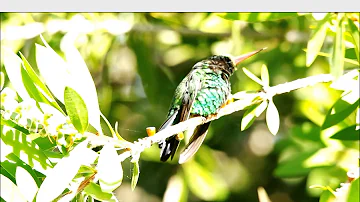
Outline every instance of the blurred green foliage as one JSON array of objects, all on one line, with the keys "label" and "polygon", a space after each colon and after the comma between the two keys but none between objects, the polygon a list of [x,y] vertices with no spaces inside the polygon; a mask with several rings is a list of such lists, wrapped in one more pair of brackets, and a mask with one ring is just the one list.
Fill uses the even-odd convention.
[{"label": "blurred green foliage", "polygon": [[[1,13],[1,47],[7,47],[1,54],[1,183],[18,193],[16,201],[31,201],[42,183],[50,183],[49,188],[39,191],[37,197],[42,197],[53,186],[47,176],[51,176],[51,169],[57,163],[58,178],[51,182],[58,182],[56,189],[64,194],[70,190],[65,180],[76,174],[74,181],[85,184],[80,191],[95,199],[109,201],[114,200],[114,194],[121,201],[266,201],[266,197],[273,201],[295,202],[330,201],[335,197],[352,202],[358,195],[359,179],[346,184],[349,174],[355,169],[358,178],[359,126],[359,13]],[[131,142],[146,136],[145,128],[149,126],[160,126],[165,119],[175,88],[196,62],[214,54],[237,55],[264,47],[268,49],[240,64],[263,80],[269,81],[271,86],[314,75],[329,73],[341,79],[330,84],[320,84],[277,96],[270,103],[271,111],[279,113],[280,128],[276,127],[277,117],[269,112],[271,122],[265,123],[267,113],[258,113],[251,116],[251,126],[241,121],[246,112],[237,112],[214,121],[209,130],[208,136],[193,160],[183,165],[177,165],[177,159],[164,163],[159,162],[159,149],[155,145],[141,153],[140,161],[131,163],[127,160],[119,164],[105,158],[109,154],[116,158],[115,148],[100,149],[99,165],[100,185],[89,181],[95,176],[99,177],[91,166],[81,166],[81,163],[95,161],[95,152],[81,145],[84,136],[71,136],[50,127],[55,122],[67,131],[72,123],[79,132],[96,131],[100,113],[96,108],[98,99],[100,110],[113,126],[118,121],[117,132],[125,139]],[[239,69],[231,78],[232,92],[261,90],[261,85],[251,80]],[[72,61],[77,70],[64,76],[53,72],[62,67],[61,60],[57,55]],[[78,88],[65,94],[52,87],[51,81],[58,85],[82,83]],[[43,116],[43,103],[48,104],[57,119]],[[3,68],[12,65],[21,68],[21,77],[15,80],[11,68]],[[101,124],[105,134],[115,136],[102,119]],[[33,190],[30,194],[23,194],[25,182]],[[37,103],[23,102],[24,96],[33,98]],[[93,80],[96,87],[97,97],[89,84]],[[8,52],[19,53],[19,59]],[[74,51],[73,47],[78,48],[81,57]],[[81,68],[87,66],[91,75]],[[9,63],[3,62],[10,57],[14,57]],[[268,69],[268,79],[262,64]],[[43,72],[49,67],[50,71],[46,76]],[[89,117],[84,113],[88,105]],[[2,187],[1,196],[6,201],[4,193]],[[109,164],[118,170],[108,169]],[[64,119],[65,112],[71,119]],[[40,37],[41,33],[49,47]],[[48,92],[44,82],[52,92]],[[82,57],[86,64],[80,62]],[[16,94],[8,88],[16,90]],[[52,49],[58,54],[51,53]]]}]

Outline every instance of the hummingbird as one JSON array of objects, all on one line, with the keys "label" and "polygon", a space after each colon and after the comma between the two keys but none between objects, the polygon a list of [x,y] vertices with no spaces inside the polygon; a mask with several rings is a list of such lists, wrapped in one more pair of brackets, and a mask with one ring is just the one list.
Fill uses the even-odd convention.
[{"label": "hummingbird", "polygon": [[[200,116],[206,118],[217,113],[220,108],[225,105],[231,94],[231,85],[229,80],[236,68],[234,67],[241,62],[265,49],[265,48],[250,52],[237,57],[231,58],[227,56],[219,55],[215,55],[196,63],[187,75],[176,88],[167,117],[163,124],[160,126],[159,131],[193,117]],[[181,153],[179,159],[179,164],[185,163],[188,160],[197,152],[205,138],[211,122],[208,122],[196,127],[185,148]],[[183,133],[180,133],[163,140],[159,143],[160,153],[160,160],[164,162],[168,160],[170,156],[172,161],[180,142],[183,137]]]}]

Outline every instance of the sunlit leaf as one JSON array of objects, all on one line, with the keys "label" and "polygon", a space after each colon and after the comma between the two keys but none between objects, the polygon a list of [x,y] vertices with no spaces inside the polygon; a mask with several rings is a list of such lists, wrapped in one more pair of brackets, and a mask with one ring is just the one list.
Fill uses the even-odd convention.
[{"label": "sunlit leaf", "polygon": [[0,188],[1,190],[1,196],[5,201],[10,202],[27,202],[26,198],[24,196],[16,185],[9,179],[3,175],[1,173],[1,180],[0,178],[1,184]]},{"label": "sunlit leaf", "polygon": [[65,86],[64,97],[65,105],[67,113],[69,116],[71,121],[74,126],[80,133],[84,133],[86,130],[88,126],[88,111],[86,106],[85,103],[81,97],[76,91],[71,88],[67,86],[66,88]]},{"label": "sunlit leaf", "polygon": [[1,70],[0,72],[0,90],[2,90],[4,86],[5,82],[5,76],[3,72]]},{"label": "sunlit leaf", "polygon": [[344,66],[345,46],[344,31],[344,27],[343,18],[339,17],[341,16],[339,13],[336,31],[336,34],[333,46],[333,51],[330,69],[330,72],[333,76],[338,77],[342,75],[343,73]]},{"label": "sunlit leaf", "polygon": [[332,107],[327,114],[325,118],[325,120],[322,126],[323,130],[324,129],[328,128],[342,121],[346,118],[352,113],[356,110],[359,105],[359,98],[355,103],[351,104],[350,104],[341,99],[339,99]]},{"label": "sunlit leaf", "polygon": [[359,182],[359,178],[358,178],[354,180],[353,180],[350,185],[348,194],[347,198],[347,202],[353,202],[359,200],[360,196],[359,198],[359,187],[360,189]]},{"label": "sunlit leaf", "polygon": [[280,120],[279,113],[275,105],[272,100],[269,100],[269,102],[266,113],[266,122],[268,127],[270,131],[273,135],[276,135],[279,129],[280,124]]},{"label": "sunlit leaf", "polygon": [[354,21],[349,18],[348,19],[348,25],[350,29],[351,30],[349,30],[353,40],[353,44],[355,48],[354,47],[355,53],[355,54],[359,63],[360,63],[359,48],[359,43],[360,43],[359,39],[359,35],[360,35],[358,27],[355,25]]},{"label": "sunlit leaf", "polygon": [[245,74],[251,79],[257,83],[263,86],[263,82],[256,76],[244,67],[242,68]]},{"label": "sunlit leaf", "polygon": [[7,75],[12,85],[21,98],[25,100],[25,99],[29,99],[30,97],[26,90],[22,81],[21,70],[21,59],[14,53],[9,49],[4,47],[4,49],[2,46],[2,53],[4,56],[4,66],[6,70]]},{"label": "sunlit leaf", "polygon": [[95,152],[87,148],[87,142],[85,141],[78,145],[70,152],[70,156],[62,158],[50,172],[48,173],[39,190],[35,201],[51,201],[59,196],[65,189],[69,187],[69,184],[72,180],[78,171],[81,165],[86,165],[93,162],[97,156]]},{"label": "sunlit leaf", "polygon": [[121,162],[120,162],[116,151],[113,145],[107,144],[106,144],[100,152],[100,155],[98,161],[97,167],[98,173],[97,175],[99,179],[101,189],[105,192],[109,193],[121,185],[123,177],[123,172]]},{"label": "sunlit leaf", "polygon": [[[346,58],[344,58],[344,62],[355,65],[359,65],[360,63],[357,61],[352,59]],[[319,55],[317,56],[322,56],[328,58],[330,58],[332,55],[328,53],[323,52],[319,52],[315,54]],[[308,52],[308,50],[306,49],[302,49],[306,52]]]},{"label": "sunlit leaf", "polygon": [[236,13],[230,12],[228,13],[218,13],[217,15],[223,18],[230,20],[239,20],[249,22],[253,22],[274,21],[298,16],[298,14],[293,12],[291,13],[282,12],[280,13],[266,13],[264,12],[260,13],[256,12],[248,13]]},{"label": "sunlit leaf", "polygon": [[102,190],[99,185],[92,182],[90,182],[90,184],[85,187],[84,192],[95,199],[100,201],[104,201],[115,202],[114,195],[110,193],[104,192]]},{"label": "sunlit leaf", "polygon": [[320,51],[325,39],[329,21],[331,14],[329,13],[320,21],[310,37],[310,39],[308,42],[307,47],[306,62],[306,66],[310,66],[316,58],[317,55]]},{"label": "sunlit leaf", "polygon": [[17,123],[14,121],[10,119],[4,119],[2,115],[0,118],[1,118],[1,125],[6,125],[19,131],[27,135],[30,134],[30,131]]},{"label": "sunlit leaf", "polygon": [[330,138],[334,139],[345,140],[352,140],[356,141],[360,140],[360,135],[359,130],[356,130],[357,125],[353,125],[343,129],[331,136]]},{"label": "sunlit leaf", "polygon": [[32,176],[23,168],[19,166],[16,169],[16,179],[17,185],[19,189],[23,195],[27,200],[28,201],[33,201],[34,198],[38,190],[37,184],[36,183]]},{"label": "sunlit leaf", "polygon": [[269,74],[267,66],[264,63],[261,68],[261,79],[264,87],[269,87]]},{"label": "sunlit leaf", "polygon": [[134,162],[133,165],[134,165],[133,169],[133,173],[131,182],[131,186],[132,190],[134,190],[137,184],[139,177],[140,171],[139,166],[139,162]]}]

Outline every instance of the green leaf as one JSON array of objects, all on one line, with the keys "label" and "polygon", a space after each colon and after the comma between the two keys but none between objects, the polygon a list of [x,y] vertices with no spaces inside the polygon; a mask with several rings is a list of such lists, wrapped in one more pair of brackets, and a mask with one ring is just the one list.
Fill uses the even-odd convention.
[{"label": "green leaf", "polygon": [[322,126],[322,129],[325,129],[330,127],[342,121],[346,118],[352,113],[356,110],[359,105],[359,101],[360,99],[356,99],[358,100],[352,104],[350,104],[345,101],[341,99],[339,99],[331,108],[327,114],[325,118],[324,122]]},{"label": "green leaf", "polygon": [[120,162],[116,151],[113,145],[107,144],[106,144],[100,152],[100,155],[98,161],[97,167],[98,173],[97,175],[99,179],[101,189],[105,192],[109,193],[121,185],[123,177],[123,172],[121,162]]},{"label": "green leaf", "polygon": [[354,180],[353,180],[350,185],[348,194],[347,198],[347,202],[353,202],[359,200],[359,178],[358,178]]},{"label": "green leaf", "polygon": [[201,165],[195,161],[191,161],[183,164],[183,168],[187,185],[191,191],[193,193],[202,200],[207,201],[223,201],[228,197],[229,191],[224,180],[220,177],[215,175],[205,167]]},{"label": "green leaf", "polygon": [[[347,55],[346,56],[345,54],[346,58],[344,58],[344,62],[346,62],[350,64],[357,65],[359,65],[360,63],[358,61],[351,59],[347,58]],[[332,55],[328,53],[320,52],[316,53],[317,56],[322,56],[328,58],[330,58]],[[308,50],[306,49],[302,49],[307,53],[308,53]],[[348,54],[348,50],[349,51],[352,49],[347,49],[346,52],[346,54]]]},{"label": "green leaf", "polygon": [[324,190],[320,197],[320,198],[319,202],[335,202],[336,198],[335,196],[330,190],[326,189],[327,190]]},{"label": "green leaf", "polygon": [[3,175],[1,173],[1,179],[0,177],[1,185],[1,198],[8,202],[27,202],[26,198],[24,197],[18,187],[9,179]]},{"label": "green leaf", "polygon": [[40,188],[36,197],[36,201],[51,201],[56,198],[67,188],[69,188],[69,184],[77,173],[81,165],[88,165],[94,161],[97,157],[96,153],[87,147],[87,142],[85,141],[78,145],[71,151],[69,156],[61,159],[51,171],[47,173],[47,175]]},{"label": "green leaf", "polygon": [[243,131],[250,127],[254,121],[256,117],[255,116],[256,108],[260,105],[253,105],[251,106],[250,106],[248,110],[245,112],[241,122],[241,131]]},{"label": "green leaf", "polygon": [[336,33],[333,46],[333,51],[330,69],[330,73],[335,77],[339,77],[343,74],[345,53],[345,48],[344,29],[344,25],[342,15],[338,14],[338,23],[336,29]]},{"label": "green leaf", "polygon": [[23,168],[19,166],[16,169],[16,181],[19,189],[24,196],[27,200],[28,201],[33,201],[34,198],[38,190],[37,184],[36,183],[32,176]]},{"label": "green leaf", "polygon": [[67,62],[69,70],[73,79],[73,80],[69,86],[76,90],[81,96],[85,102],[89,113],[88,117],[89,119],[89,123],[102,135],[102,131],[100,123],[100,111],[97,94],[96,87],[90,72],[87,66],[80,53],[77,49],[73,44],[68,44],[64,46],[64,52]]},{"label": "green leaf", "polygon": [[263,82],[256,76],[244,67],[242,68],[245,74],[251,79],[262,86],[263,86]]},{"label": "green leaf", "polygon": [[134,165],[132,178],[131,182],[131,186],[132,190],[134,190],[137,184],[140,172],[139,167],[139,162],[137,161],[138,162],[134,162],[133,165]]},{"label": "green leaf", "polygon": [[355,24],[354,21],[349,18],[348,19],[348,25],[350,30],[349,31],[351,35],[353,40],[353,44],[355,48],[354,47],[355,51],[355,54],[359,63],[360,63],[359,48],[359,34],[360,36],[359,30]]},{"label": "green leaf", "polygon": [[5,76],[3,72],[1,70],[0,73],[0,92],[3,88],[5,83]]},{"label": "green leaf", "polygon": [[100,186],[99,185],[94,183],[95,182],[90,182],[90,184],[85,187],[84,192],[88,195],[95,199],[101,201],[105,201],[114,202],[117,200],[114,200],[114,195],[110,193],[104,192],[102,191]]},{"label": "green leaf", "polygon": [[2,48],[2,54],[4,54],[4,66],[6,70],[7,75],[12,85],[15,89],[19,96],[24,100],[29,99],[30,97],[26,90],[22,81],[21,72],[21,59],[14,53],[9,49],[7,48]]},{"label": "green leaf", "polygon": [[353,125],[343,129],[331,136],[330,138],[334,139],[345,140],[351,140],[356,141],[360,140],[359,131],[360,130],[356,130],[357,125]]},{"label": "green leaf", "polygon": [[0,117],[1,119],[1,125],[5,125],[15,129],[27,135],[31,134],[30,133],[30,131],[17,123],[14,121],[10,119],[7,119],[9,120],[3,118],[3,116]]},{"label": "green leaf", "polygon": [[279,129],[280,124],[280,120],[278,111],[275,105],[272,100],[269,100],[269,102],[266,113],[266,122],[268,127],[270,131],[273,135],[276,135]]},{"label": "green leaf", "polygon": [[308,49],[306,56],[306,66],[310,66],[314,61],[315,60],[317,55],[320,51],[325,39],[327,30],[329,24],[329,20],[330,20],[331,15],[329,12],[318,24],[318,25],[311,35],[307,45],[307,51]]},{"label": "green leaf", "polygon": [[261,78],[263,85],[263,87],[269,87],[269,74],[267,66],[264,63],[261,68]]},{"label": "green leaf", "polygon": [[273,21],[289,18],[298,16],[298,14],[293,12],[289,13],[282,12],[280,13],[260,13],[256,12],[248,13],[235,13],[232,12],[228,13],[218,13],[217,15],[225,19],[232,20],[239,20],[254,23],[254,22]]},{"label": "green leaf", "polygon": [[[60,111],[61,113],[65,114],[61,108],[57,103],[49,90],[46,86],[40,79],[29,63],[20,51],[20,55],[22,59],[24,69],[25,67],[27,74],[27,75],[29,78],[34,84],[29,87],[29,88],[36,88],[36,92],[40,94],[42,94],[42,92],[38,90],[37,89],[38,86],[46,95],[46,99],[47,103],[51,105]],[[35,87],[35,83],[37,86]],[[24,80],[24,75],[23,78]]]},{"label": "green leaf", "polygon": [[47,103],[50,105],[51,105],[51,102],[42,94],[35,85],[24,68],[21,68],[21,74],[23,83],[25,87],[25,88],[32,99],[33,98],[36,102],[40,102]]},{"label": "green leaf", "polygon": [[64,94],[64,98],[66,110],[69,116],[71,121],[74,126],[80,133],[84,133],[89,125],[88,120],[88,113],[87,108],[85,103],[81,97],[76,91],[71,88],[67,86],[65,89]]}]

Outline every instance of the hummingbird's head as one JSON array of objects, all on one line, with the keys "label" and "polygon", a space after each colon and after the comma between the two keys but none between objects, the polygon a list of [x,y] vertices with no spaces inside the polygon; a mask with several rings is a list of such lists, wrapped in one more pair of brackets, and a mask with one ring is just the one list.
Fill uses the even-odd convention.
[{"label": "hummingbird's head", "polygon": [[205,63],[207,63],[209,68],[211,68],[215,71],[219,71],[219,70],[226,74],[226,75],[231,76],[234,72],[236,70],[235,66],[246,59],[258,53],[267,48],[263,48],[256,51],[254,51],[235,57],[232,60],[230,57],[226,56],[216,55],[211,57],[207,59]]}]

